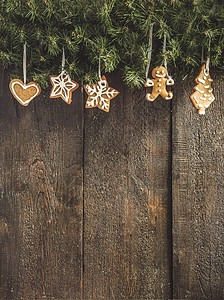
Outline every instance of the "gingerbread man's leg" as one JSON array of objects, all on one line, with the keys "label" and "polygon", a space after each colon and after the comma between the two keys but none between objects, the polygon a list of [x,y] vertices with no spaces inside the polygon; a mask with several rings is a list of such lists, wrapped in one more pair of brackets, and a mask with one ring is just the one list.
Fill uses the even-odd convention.
[{"label": "gingerbread man's leg", "polygon": [[161,96],[166,100],[169,100],[173,98],[173,93],[169,91],[168,92],[165,90],[161,92]]},{"label": "gingerbread man's leg", "polygon": [[150,101],[154,101],[158,96],[160,94],[153,91],[152,92],[151,94],[149,93],[146,94],[146,100]]}]

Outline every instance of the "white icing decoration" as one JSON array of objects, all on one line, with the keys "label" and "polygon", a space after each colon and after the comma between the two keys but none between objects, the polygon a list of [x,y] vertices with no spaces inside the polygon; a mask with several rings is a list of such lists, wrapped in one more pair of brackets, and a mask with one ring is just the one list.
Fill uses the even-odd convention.
[{"label": "white icing decoration", "polygon": [[[87,106],[92,107],[100,105],[100,107],[104,110],[108,110],[110,105],[108,102],[112,98],[119,93],[116,90],[109,87],[107,89],[107,81],[105,80],[100,80],[97,85],[93,85],[93,86],[86,85],[86,88],[89,95],[89,97],[86,102]],[[105,96],[106,96],[106,98],[102,97]]]},{"label": "white icing decoration", "polygon": [[[161,75],[157,74],[156,73],[156,77],[164,77],[164,74]],[[158,72],[158,71],[157,70],[157,72]]]},{"label": "white icing decoration", "polygon": [[168,79],[166,84],[169,85],[173,85],[174,84],[174,80],[171,78]]},{"label": "white icing decoration", "polygon": [[154,86],[154,82],[150,79],[147,79],[146,82],[146,86],[149,87]]},{"label": "white icing decoration", "polygon": [[209,104],[205,104],[204,107],[207,108],[209,107]]},{"label": "white icing decoration", "polygon": [[72,81],[69,75],[62,71],[60,75],[59,76],[51,77],[51,79],[53,86],[50,96],[51,97],[55,98],[57,97],[61,97],[65,102],[69,103],[71,90],[73,90],[76,86],[77,88],[77,84]]},{"label": "white icing decoration", "polygon": [[210,88],[210,85],[206,85],[206,86],[203,87],[207,89]]},{"label": "white icing decoration", "polygon": [[[25,85],[20,83],[19,81],[15,81],[11,84],[11,88],[13,93],[19,101],[21,101],[22,104],[28,104],[30,102],[39,94],[40,90],[39,86],[36,84]],[[14,89],[14,87],[16,84],[20,85],[24,91],[30,87],[35,87],[37,91],[35,94],[36,95],[31,96],[28,100],[24,101],[20,98],[19,98]]]},{"label": "white icing decoration", "polygon": [[205,80],[208,78],[205,76],[202,78]]},{"label": "white icing decoration", "polygon": [[158,92],[161,92],[163,90],[159,89]]},{"label": "white icing decoration", "polygon": [[208,92],[210,93],[214,90],[212,89],[208,90]]},{"label": "white icing decoration", "polygon": [[199,102],[196,97],[195,94],[193,97],[197,104],[198,102],[199,104]]},{"label": "white icing decoration", "polygon": [[199,78],[197,80],[202,83],[205,84],[205,81],[203,79]]},{"label": "white icing decoration", "polygon": [[204,115],[205,114],[205,110],[199,110],[199,114]]},{"label": "white icing decoration", "polygon": [[199,109],[200,108],[205,107],[201,104],[198,104]]},{"label": "white icing decoration", "polygon": [[208,81],[213,82],[213,79],[210,79],[209,77]]},{"label": "white icing decoration", "polygon": [[208,94],[204,93],[204,97],[210,97],[210,94]]},{"label": "white icing decoration", "polygon": [[195,91],[196,90],[201,93],[203,94],[205,92],[201,90],[197,87],[195,87]]},{"label": "white icing decoration", "polygon": [[212,102],[215,100],[215,97],[212,97],[212,96],[207,99]]},{"label": "white icing decoration", "polygon": [[209,72],[206,73],[206,69],[204,69],[204,75],[207,76],[209,75]]},{"label": "white icing decoration", "polygon": [[161,84],[158,84],[159,87],[161,87]]},{"label": "white icing decoration", "polygon": [[165,97],[165,100],[169,100],[172,99],[173,95],[172,92],[170,92],[168,97]]},{"label": "white icing decoration", "polygon": [[205,101],[208,100],[204,97],[198,97],[202,100]]},{"label": "white icing decoration", "polygon": [[159,82],[161,82],[161,79],[158,79]]},{"label": "white icing decoration", "polygon": [[156,100],[149,97],[152,95],[148,93],[147,95],[146,93],[146,96],[147,100],[152,101]]}]

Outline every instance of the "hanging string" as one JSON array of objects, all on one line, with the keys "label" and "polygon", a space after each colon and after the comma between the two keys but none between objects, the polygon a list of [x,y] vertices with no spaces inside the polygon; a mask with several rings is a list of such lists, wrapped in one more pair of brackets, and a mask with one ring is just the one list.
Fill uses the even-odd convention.
[{"label": "hanging string", "polygon": [[201,59],[201,63],[205,62],[204,61],[204,46],[202,44],[202,53],[201,53],[202,55]]},{"label": "hanging string", "polygon": [[[167,60],[165,55],[166,49],[166,33],[164,33],[164,40],[163,47],[164,61],[164,65],[167,70]],[[168,74],[168,71],[167,72]]]},{"label": "hanging string", "polygon": [[101,79],[101,57],[99,57],[99,61],[98,74],[100,81]]},{"label": "hanging string", "polygon": [[209,41],[208,50],[208,54],[206,64],[206,70],[209,71],[210,56],[211,41],[211,37],[209,35]]},{"label": "hanging string", "polygon": [[151,23],[149,34],[148,47],[147,56],[147,60],[146,75],[146,80],[147,80],[149,72],[150,65],[151,61],[152,51],[152,43],[153,27],[154,23]]},{"label": "hanging string", "polygon": [[164,39],[163,48],[164,62],[164,66],[167,71],[167,76],[170,80],[171,78],[172,77],[168,74],[167,61],[165,53],[166,53],[166,33],[164,33]]},{"label": "hanging string", "polygon": [[23,73],[24,81],[24,85],[26,85],[26,59],[27,61],[26,52],[26,48],[27,42],[24,43],[23,58]]},{"label": "hanging string", "polygon": [[62,60],[62,72],[66,71],[65,70],[65,51],[63,46]]}]

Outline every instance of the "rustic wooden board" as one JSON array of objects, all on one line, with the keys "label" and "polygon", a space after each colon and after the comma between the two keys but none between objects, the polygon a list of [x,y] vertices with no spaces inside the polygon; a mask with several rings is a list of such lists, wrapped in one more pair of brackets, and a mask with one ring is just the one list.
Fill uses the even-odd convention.
[{"label": "rustic wooden board", "polygon": [[49,90],[31,102],[28,107],[22,107],[12,96],[8,87],[9,81],[1,70],[0,83],[0,186],[1,190],[0,207],[0,289],[1,299],[81,299],[82,295],[82,227],[83,211],[82,207],[83,193],[83,111],[81,92],[74,92],[73,103],[68,106],[63,100],[49,99]]},{"label": "rustic wooden board", "polygon": [[[85,109],[85,138],[83,142],[83,104],[80,90],[74,93],[72,105],[68,105],[61,100],[49,99],[49,91],[45,92],[27,107],[23,107],[12,97],[8,87],[9,81],[1,68],[0,79],[0,275],[0,298],[13,300],[22,299],[83,299],[88,300],[97,299],[133,299],[137,300],[174,298],[179,299],[224,299],[224,204],[224,139],[224,109],[222,103],[224,91],[224,84],[219,74],[215,74],[214,91],[216,100],[206,112],[205,116],[198,116],[189,98],[194,82],[183,85],[177,81],[175,97],[172,103],[159,99],[151,104],[144,99],[145,91],[132,91],[124,86],[118,73],[108,77],[110,85],[121,92],[119,96],[111,101],[111,109],[109,113],[94,109]],[[172,125],[170,118],[172,105]]]},{"label": "rustic wooden board", "polygon": [[121,77],[115,73],[108,78],[109,84],[120,91],[120,95],[112,100],[109,114],[96,109],[86,109],[85,114],[84,172],[84,291],[85,299],[120,299],[168,299],[171,295],[171,242],[170,238],[171,212],[171,137],[170,102],[159,99],[152,103],[147,102],[144,98],[145,90],[134,92],[124,86]]},{"label": "rustic wooden board", "polygon": [[173,188],[172,186],[173,194],[172,200],[173,204],[173,247],[174,257],[173,264],[174,299],[224,299],[224,194],[224,108],[223,104],[224,86],[224,81],[219,80],[221,74],[217,74],[213,86],[216,99],[214,103],[206,110],[205,116],[198,115],[189,98],[193,87],[195,85],[193,81],[186,84],[182,88],[180,83],[176,83],[177,93],[177,101],[173,102],[173,170],[172,174]]}]

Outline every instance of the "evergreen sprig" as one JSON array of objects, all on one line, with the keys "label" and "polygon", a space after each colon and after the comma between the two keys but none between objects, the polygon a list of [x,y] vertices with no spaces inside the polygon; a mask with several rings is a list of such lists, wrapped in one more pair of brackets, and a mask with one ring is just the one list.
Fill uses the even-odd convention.
[{"label": "evergreen sprig", "polygon": [[[202,47],[207,58],[209,41],[211,39],[211,65],[217,68],[224,69],[224,2],[217,0],[101,0],[2,0],[0,7],[0,61],[6,68],[13,64],[13,72],[12,77],[22,77],[22,54],[24,42],[27,41],[27,68],[28,80],[34,80],[40,83],[42,87],[46,87],[49,83],[48,75],[60,73],[62,50],[64,46],[66,53],[66,69],[72,76],[76,75],[83,82],[92,83],[97,79],[99,58],[102,72],[111,72],[118,68],[122,70],[124,79],[127,84],[134,87],[141,87],[145,79],[145,71],[147,63],[148,36],[151,23],[154,23],[152,58],[151,68],[164,63],[165,56],[168,63],[169,73],[173,74],[177,72],[184,78],[196,72],[201,62]],[[162,51],[164,34],[168,35],[166,53]]]}]

